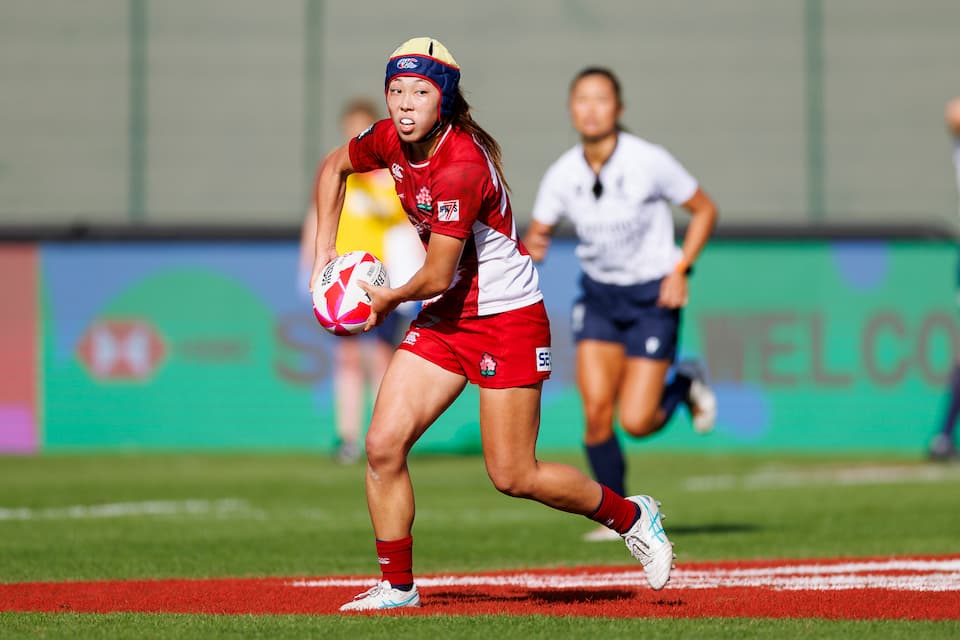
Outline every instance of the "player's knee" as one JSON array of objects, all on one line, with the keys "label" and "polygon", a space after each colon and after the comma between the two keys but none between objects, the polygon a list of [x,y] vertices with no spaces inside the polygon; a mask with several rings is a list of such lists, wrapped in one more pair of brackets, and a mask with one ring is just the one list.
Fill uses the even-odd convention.
[{"label": "player's knee", "polygon": [[657,431],[656,416],[656,407],[632,412],[622,412],[620,418],[621,426],[626,433],[638,438],[647,436]]},{"label": "player's knee", "polygon": [[532,497],[535,493],[534,486],[530,474],[525,473],[514,470],[503,469],[497,470],[488,469],[488,474],[496,489],[500,492],[511,497],[526,498]]},{"label": "player's knee", "polygon": [[371,429],[368,433],[365,440],[365,448],[369,467],[375,470],[388,471],[392,469],[399,469],[405,462],[407,448],[390,433]]},{"label": "player's knee", "polygon": [[613,407],[605,404],[585,404],[584,407],[586,433],[588,440],[592,437],[602,438],[611,434],[613,427]]}]

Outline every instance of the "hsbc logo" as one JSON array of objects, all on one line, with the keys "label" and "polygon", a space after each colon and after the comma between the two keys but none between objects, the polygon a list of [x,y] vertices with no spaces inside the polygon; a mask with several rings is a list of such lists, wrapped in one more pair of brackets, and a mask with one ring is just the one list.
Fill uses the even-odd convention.
[{"label": "hsbc logo", "polygon": [[78,345],[76,354],[93,378],[103,381],[125,380],[134,381],[145,381],[151,377],[166,355],[166,348],[162,339],[153,327],[145,321],[133,320],[105,320],[96,323],[90,327]]}]

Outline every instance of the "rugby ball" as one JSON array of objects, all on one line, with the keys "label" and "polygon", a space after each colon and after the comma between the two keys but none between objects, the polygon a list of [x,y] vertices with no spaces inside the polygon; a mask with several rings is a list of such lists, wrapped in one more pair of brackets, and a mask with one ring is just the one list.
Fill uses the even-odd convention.
[{"label": "rugby ball", "polygon": [[352,335],[361,332],[366,324],[371,312],[371,298],[357,283],[361,281],[377,286],[389,286],[389,280],[383,263],[373,254],[363,251],[351,251],[340,255],[325,266],[314,285],[312,294],[314,313],[321,326],[332,334],[340,336]]}]

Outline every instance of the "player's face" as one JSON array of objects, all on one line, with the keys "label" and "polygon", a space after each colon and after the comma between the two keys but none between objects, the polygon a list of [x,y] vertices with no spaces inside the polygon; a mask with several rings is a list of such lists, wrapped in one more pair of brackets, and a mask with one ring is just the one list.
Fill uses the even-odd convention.
[{"label": "player's face", "polygon": [[618,121],[622,111],[613,85],[608,78],[601,75],[588,75],[577,81],[571,91],[569,107],[573,126],[584,141],[600,140],[615,133]]},{"label": "player's face", "polygon": [[402,141],[412,143],[422,139],[433,127],[437,121],[441,96],[439,90],[431,83],[420,78],[409,76],[397,76],[392,79],[388,85],[386,101],[389,114]]}]

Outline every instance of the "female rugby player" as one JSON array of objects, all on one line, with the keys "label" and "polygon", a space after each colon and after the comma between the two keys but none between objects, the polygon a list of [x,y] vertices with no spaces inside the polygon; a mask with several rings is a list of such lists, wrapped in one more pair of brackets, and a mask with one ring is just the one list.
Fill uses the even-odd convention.
[{"label": "female rugby player", "polygon": [[403,205],[426,247],[425,263],[404,285],[394,288],[365,286],[373,301],[369,327],[376,326],[403,301],[424,300],[425,306],[404,337],[383,378],[366,439],[366,491],[382,576],[378,584],[342,607],[344,611],[420,606],[412,570],[414,494],[407,466],[409,449],[471,382],[479,387],[481,436],[486,471],[497,489],[510,496],[532,499],[559,510],[584,515],[620,533],[633,555],[641,561],[652,588],[661,589],[669,578],[673,556],[655,500],[646,495],[624,499],[571,466],[539,461],[534,453],[539,426],[542,381],[550,376],[550,334],[535,267],[519,242],[496,141],[474,121],[459,87],[460,67],[440,41],[416,37],[400,46],[388,59],[385,78],[386,105],[390,115],[326,157],[317,179],[318,230],[313,282],[326,263],[336,255],[336,237],[346,178],[351,172],[388,167]]}]

